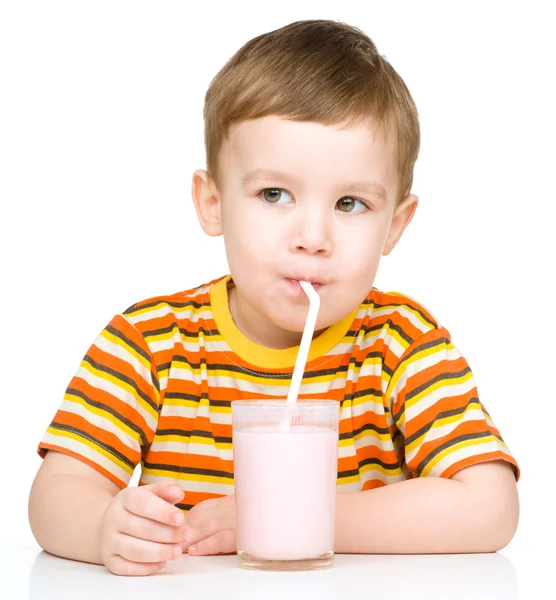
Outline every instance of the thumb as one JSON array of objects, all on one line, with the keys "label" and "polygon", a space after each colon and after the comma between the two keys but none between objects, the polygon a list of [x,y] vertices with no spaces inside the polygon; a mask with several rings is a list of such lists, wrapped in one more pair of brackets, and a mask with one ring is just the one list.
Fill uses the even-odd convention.
[{"label": "thumb", "polygon": [[149,487],[151,492],[167,502],[174,505],[184,499],[184,492],[178,484],[174,482],[169,482],[165,481],[150,485]]}]

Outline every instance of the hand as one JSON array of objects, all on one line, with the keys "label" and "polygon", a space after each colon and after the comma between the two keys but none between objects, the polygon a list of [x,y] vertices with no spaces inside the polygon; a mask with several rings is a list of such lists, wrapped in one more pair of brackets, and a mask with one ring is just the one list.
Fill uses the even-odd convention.
[{"label": "hand", "polygon": [[235,496],[231,495],[219,498],[206,500],[193,507],[187,514],[185,520],[185,527],[184,549],[191,555],[203,555],[235,553],[237,549],[236,534],[236,517]]},{"label": "hand", "polygon": [[175,559],[182,555],[181,543],[184,535],[184,513],[173,505],[183,499],[184,492],[178,485],[166,482],[149,485],[122,489],[111,501],[104,514],[101,531],[101,560],[111,572],[120,575],[150,575],[164,567],[167,560]]}]

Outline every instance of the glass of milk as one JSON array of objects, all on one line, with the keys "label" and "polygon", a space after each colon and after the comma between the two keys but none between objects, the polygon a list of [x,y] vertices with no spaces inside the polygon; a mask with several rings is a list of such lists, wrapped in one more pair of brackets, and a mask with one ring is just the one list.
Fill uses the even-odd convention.
[{"label": "glass of milk", "polygon": [[334,553],[334,535],[339,432],[338,428],[340,402],[331,400],[287,402],[281,401],[232,401],[234,478],[237,519],[237,548],[240,565],[245,568],[265,570],[310,570],[327,568],[332,564]]}]

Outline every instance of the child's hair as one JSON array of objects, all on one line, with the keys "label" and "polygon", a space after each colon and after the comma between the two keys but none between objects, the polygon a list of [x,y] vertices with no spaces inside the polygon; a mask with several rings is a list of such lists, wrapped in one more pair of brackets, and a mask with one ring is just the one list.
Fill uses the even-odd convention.
[{"label": "child's hair", "polygon": [[341,22],[326,20],[309,20],[296,22],[254,38],[237,51],[213,79],[206,93],[204,110],[207,169],[218,185],[218,154],[232,123],[272,115],[282,116],[291,120],[317,122],[325,125],[354,124],[370,117],[386,137],[391,130],[396,134],[399,182],[398,202],[410,192],[413,179],[413,168],[419,152],[420,137],[418,115],[415,104],[403,80],[383,56],[379,54],[374,43],[360,30]]}]

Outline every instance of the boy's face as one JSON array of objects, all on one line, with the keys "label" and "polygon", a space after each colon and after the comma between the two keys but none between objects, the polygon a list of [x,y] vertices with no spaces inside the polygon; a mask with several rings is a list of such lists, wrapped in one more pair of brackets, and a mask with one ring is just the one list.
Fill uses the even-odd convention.
[{"label": "boy's face", "polygon": [[196,171],[193,180],[193,196],[201,224],[208,235],[224,235],[228,262],[235,286],[230,292],[230,308],[236,325],[253,341],[271,347],[280,348],[298,344],[307,317],[308,301],[297,280],[315,281],[322,302],[316,327],[319,331],[342,319],[356,309],[371,289],[382,255],[390,252],[411,219],[417,204],[417,197],[410,195],[397,205],[398,186],[397,159],[394,146],[385,142],[369,120],[347,129],[310,122],[294,122],[274,115],[232,125],[219,157],[220,188],[202,171]]}]

